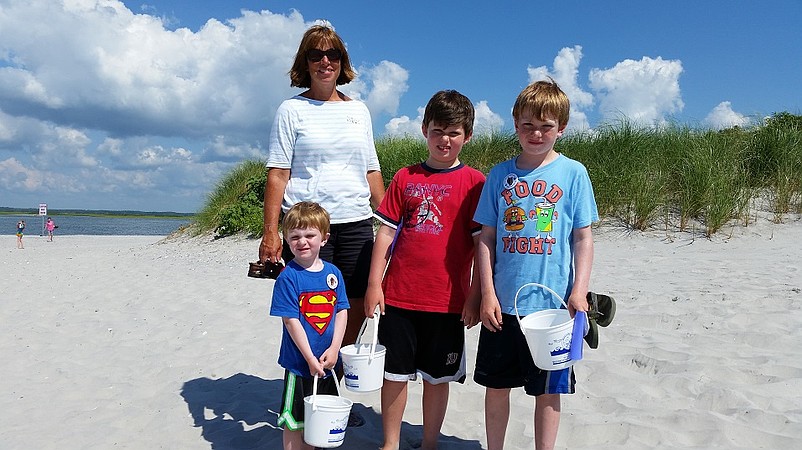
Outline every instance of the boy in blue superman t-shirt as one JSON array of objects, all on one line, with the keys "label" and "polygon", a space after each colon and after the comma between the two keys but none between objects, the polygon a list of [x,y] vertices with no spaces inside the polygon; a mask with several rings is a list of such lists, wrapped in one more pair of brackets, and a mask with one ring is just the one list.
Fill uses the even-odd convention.
[{"label": "boy in blue superman t-shirt", "polygon": [[320,259],[319,253],[329,236],[329,215],[319,204],[311,202],[300,202],[292,207],[284,217],[282,229],[294,257],[276,279],[270,311],[270,315],[281,317],[284,325],[278,362],[285,370],[284,387],[278,425],[284,427],[283,440],[285,449],[312,449],[303,441],[304,415],[304,397],[311,395],[315,375],[320,377],[318,388],[319,394],[338,395],[336,380],[334,376],[325,377],[327,369],[333,369],[338,360],[340,348],[345,330],[349,305],[341,272],[336,266]]}]

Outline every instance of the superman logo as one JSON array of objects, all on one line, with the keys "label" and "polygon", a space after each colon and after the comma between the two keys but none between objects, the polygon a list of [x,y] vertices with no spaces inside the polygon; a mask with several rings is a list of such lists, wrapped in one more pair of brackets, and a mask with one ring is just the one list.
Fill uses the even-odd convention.
[{"label": "superman logo", "polygon": [[322,292],[302,293],[299,298],[300,302],[300,310],[302,315],[309,324],[322,336],[330,324],[335,311],[336,299],[336,294],[332,291],[324,291]]}]

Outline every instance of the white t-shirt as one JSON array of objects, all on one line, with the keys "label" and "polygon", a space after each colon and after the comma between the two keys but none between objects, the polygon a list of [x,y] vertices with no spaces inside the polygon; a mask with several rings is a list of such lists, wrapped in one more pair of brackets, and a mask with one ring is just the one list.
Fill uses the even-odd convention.
[{"label": "white t-shirt", "polygon": [[282,102],[277,111],[269,140],[267,167],[290,169],[290,178],[283,197],[282,208],[285,213],[294,204],[300,201],[315,201],[329,212],[333,224],[354,222],[372,217],[370,202],[370,189],[366,178],[367,172],[380,170],[373,138],[371,118],[367,107],[360,101],[319,101],[296,96]]}]

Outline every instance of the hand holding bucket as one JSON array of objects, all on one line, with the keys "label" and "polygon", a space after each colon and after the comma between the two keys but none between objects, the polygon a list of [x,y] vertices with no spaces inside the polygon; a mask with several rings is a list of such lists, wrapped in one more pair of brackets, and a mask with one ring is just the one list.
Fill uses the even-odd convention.
[{"label": "hand holding bucket", "polygon": [[[377,343],[379,320],[379,309],[377,305],[373,318],[366,318],[361,327],[355,343],[341,348],[340,352],[342,360],[346,388],[351,391],[358,392],[370,392],[382,388],[384,373],[384,363],[386,351],[385,347]],[[368,324],[372,320],[374,324],[373,331],[373,337],[371,343],[361,343]]]},{"label": "hand holding bucket", "polygon": [[304,441],[308,444],[320,448],[327,448],[338,447],[343,443],[349,415],[353,402],[346,398],[340,396],[339,383],[333,370],[332,374],[337,390],[337,395],[318,395],[318,375],[314,376],[312,395],[304,398]]},{"label": "hand holding bucket", "polygon": [[[571,318],[565,302],[561,296],[546,286],[535,282],[525,284],[519,288],[515,295],[514,304],[516,316],[536,366],[541,369],[550,371],[559,370],[572,366],[577,359],[572,358],[571,350],[574,331],[575,318]],[[531,286],[539,287],[547,291],[563,305],[565,309],[549,309],[536,312],[528,315],[522,319],[518,311],[517,302],[520,292],[525,288]],[[582,338],[580,335],[578,343],[581,347]]]}]

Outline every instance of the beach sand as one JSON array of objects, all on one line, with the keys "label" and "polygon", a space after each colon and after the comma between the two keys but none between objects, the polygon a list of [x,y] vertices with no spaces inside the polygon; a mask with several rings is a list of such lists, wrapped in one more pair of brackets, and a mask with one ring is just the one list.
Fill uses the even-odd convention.
[{"label": "beach sand", "polygon": [[[0,395],[0,449],[280,449],[282,432],[275,427],[283,373],[276,363],[281,321],[268,316],[272,280],[247,278],[248,262],[256,260],[258,241],[235,237],[214,241],[204,238],[57,236],[54,242],[26,235],[24,250],[15,249],[14,236],[7,236],[1,259],[0,298],[0,359],[4,362]],[[619,307],[613,325],[602,329],[598,350],[585,349],[585,358],[576,364],[577,394],[564,396],[557,449],[721,448],[794,448],[802,444],[802,220],[779,225],[764,220],[705,239],[688,233],[628,232],[611,226],[595,229],[596,249],[591,289],[614,296]],[[468,331],[468,379],[464,385],[453,385],[440,449],[484,449],[483,389],[471,379],[479,327]],[[365,426],[347,429],[344,449],[377,449],[382,440],[378,392],[357,394],[342,390],[366,420]],[[507,449],[533,448],[532,398],[513,390]],[[421,383],[412,383],[402,432],[406,448],[414,448],[421,435]]]}]

